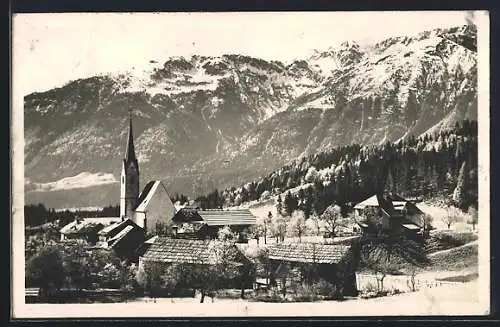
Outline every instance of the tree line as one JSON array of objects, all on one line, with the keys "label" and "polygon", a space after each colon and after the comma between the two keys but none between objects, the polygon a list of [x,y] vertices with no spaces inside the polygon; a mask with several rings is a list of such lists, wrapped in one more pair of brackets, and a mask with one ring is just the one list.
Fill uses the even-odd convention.
[{"label": "tree line", "polygon": [[46,208],[44,204],[40,203],[39,204],[25,205],[24,208],[25,226],[38,226],[47,223],[59,222],[61,226],[65,225],[77,218],[94,217],[118,217],[120,211],[119,205],[112,205],[101,208],[103,209],[91,210],[62,210],[58,211],[53,208]]},{"label": "tree line", "polygon": [[[25,226],[39,226],[46,223],[51,223],[58,222],[61,227],[78,218],[103,217],[119,217],[120,213],[120,208],[119,204],[106,206],[101,209],[91,210],[84,210],[80,209],[76,210],[56,210],[53,208],[46,208],[43,203],[24,205]],[[179,202],[182,204],[189,202],[189,198],[183,194],[175,193],[170,198],[173,203]]]}]

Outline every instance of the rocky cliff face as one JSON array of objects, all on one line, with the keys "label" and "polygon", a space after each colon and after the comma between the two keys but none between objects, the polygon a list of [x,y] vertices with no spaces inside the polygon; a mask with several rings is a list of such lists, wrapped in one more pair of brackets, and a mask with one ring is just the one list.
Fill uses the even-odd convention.
[{"label": "rocky cliff face", "polygon": [[476,32],[474,26],[464,26],[451,29],[428,31],[415,36],[392,38],[363,49],[352,41],[288,64],[237,55],[214,57],[169,58],[165,63],[150,62],[150,68],[145,71],[103,75],[71,82],[61,88],[25,96],[25,173],[27,181],[27,202],[45,201],[49,206],[105,205],[118,202],[119,184],[114,183],[80,182],[85,189],[66,190],[63,182],[58,190],[45,187],[51,183],[86,172],[94,176],[111,173],[118,178],[126,139],[128,110],[133,109],[136,144],[141,171],[141,186],[149,179],[163,179],[169,184],[172,192],[203,193],[214,187],[222,188],[262,175],[302,155],[352,143],[377,144],[444,128],[462,119],[477,119],[477,103]]}]

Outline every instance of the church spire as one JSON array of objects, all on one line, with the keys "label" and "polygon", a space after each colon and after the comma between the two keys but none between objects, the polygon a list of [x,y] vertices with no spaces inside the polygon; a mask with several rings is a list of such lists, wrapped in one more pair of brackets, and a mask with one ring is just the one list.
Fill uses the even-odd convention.
[{"label": "church spire", "polygon": [[129,109],[129,128],[128,139],[125,156],[125,160],[126,162],[137,161],[135,153],[134,141],[133,136],[132,114],[132,113],[131,109],[130,111]]}]

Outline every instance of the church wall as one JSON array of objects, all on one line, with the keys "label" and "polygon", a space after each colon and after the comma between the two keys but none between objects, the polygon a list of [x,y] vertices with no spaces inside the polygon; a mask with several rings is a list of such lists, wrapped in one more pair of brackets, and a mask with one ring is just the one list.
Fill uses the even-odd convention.
[{"label": "church wall", "polygon": [[172,219],[176,212],[175,208],[165,188],[162,183],[159,183],[154,191],[153,195],[147,204],[145,212],[136,212],[136,222],[139,226],[144,227],[144,220],[146,220],[146,231],[155,235],[157,223],[161,223],[165,225],[172,225]]},{"label": "church wall", "polygon": [[125,166],[123,162],[122,164],[122,168],[120,178],[120,217],[124,217],[126,214],[126,206],[125,199],[126,195],[125,188],[125,181],[126,177],[125,170]]}]

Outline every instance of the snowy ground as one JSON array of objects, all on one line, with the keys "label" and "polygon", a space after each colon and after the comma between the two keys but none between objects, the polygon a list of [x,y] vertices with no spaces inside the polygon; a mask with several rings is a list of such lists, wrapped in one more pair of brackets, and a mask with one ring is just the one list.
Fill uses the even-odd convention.
[{"label": "snowy ground", "polygon": [[250,302],[246,300],[216,299],[213,303],[208,297],[203,305],[199,303],[199,298],[188,298],[158,299],[154,302],[150,300],[141,300],[125,303],[99,304],[77,304],[65,305],[43,304],[30,305],[23,309],[21,314],[36,317],[47,317],[60,316],[63,311],[65,317],[138,317],[152,316],[170,317],[211,316],[353,316],[410,315],[481,315],[487,313],[485,303],[479,300],[477,280],[473,282],[448,284],[433,288],[426,288],[416,292],[371,299],[352,299],[341,302],[333,301],[326,301],[311,303],[287,303],[283,304]]},{"label": "snowy ground", "polygon": [[[442,221],[442,217],[445,217],[447,214],[447,209],[433,205],[428,204],[423,202],[417,204],[417,207],[426,214],[430,215],[433,219],[431,224],[437,229],[446,230],[447,228],[446,224]],[[452,229],[456,231],[471,231],[471,226],[465,222],[457,222],[452,225]]]}]

